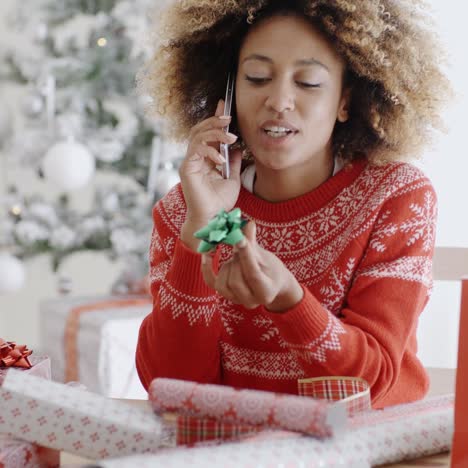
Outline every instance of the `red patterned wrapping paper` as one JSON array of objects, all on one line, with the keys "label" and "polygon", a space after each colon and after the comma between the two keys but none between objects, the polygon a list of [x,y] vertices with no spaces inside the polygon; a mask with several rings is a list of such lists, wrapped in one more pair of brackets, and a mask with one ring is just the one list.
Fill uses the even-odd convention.
[{"label": "red patterned wrapping paper", "polygon": [[54,468],[60,466],[60,454],[58,451],[38,446],[34,444],[9,437],[0,434],[0,468]]},{"label": "red patterned wrapping paper", "polygon": [[241,441],[200,446],[192,448],[182,447],[167,450],[155,455],[122,458],[100,462],[102,468],[152,468],[156,466],[167,468],[178,468],[183,465],[192,468],[202,468],[218,466],[225,468],[251,468],[255,466],[276,466],[316,468],[320,467],[335,468],[364,468],[403,461],[443,452],[450,449],[453,432],[453,395],[445,395],[413,403],[390,407],[384,410],[374,410],[353,419],[350,429],[337,438],[319,439],[295,433],[282,431],[265,431]]},{"label": "red patterned wrapping paper", "polygon": [[51,364],[50,360],[47,356],[33,355],[28,358],[32,366],[31,368],[4,367],[0,367],[0,386],[10,369],[22,372],[49,380],[51,379]]},{"label": "red patterned wrapping paper", "polygon": [[156,418],[150,408],[142,409],[83,390],[32,376],[27,373],[9,370],[0,388],[0,433],[38,444],[45,447],[66,451],[87,458],[96,459],[129,455],[139,453],[155,452],[161,447],[173,445],[174,435],[173,429],[166,426],[160,418]]},{"label": "red patterned wrapping paper", "polygon": [[[246,426],[244,432],[248,430],[248,426],[259,428],[282,429],[300,432],[319,437],[329,437],[335,435],[343,430],[346,424],[346,408],[341,405],[331,404],[324,400],[318,400],[299,396],[244,389],[240,390],[225,386],[205,384],[199,384],[192,382],[162,378],[153,380],[150,386],[149,395],[152,406],[156,413],[175,412],[183,416],[191,416],[213,418],[220,422],[227,423],[234,423],[241,426]],[[179,418],[179,433],[181,421],[184,418]],[[202,434],[203,439],[207,439],[206,434]],[[207,429],[212,431],[212,426]]]}]

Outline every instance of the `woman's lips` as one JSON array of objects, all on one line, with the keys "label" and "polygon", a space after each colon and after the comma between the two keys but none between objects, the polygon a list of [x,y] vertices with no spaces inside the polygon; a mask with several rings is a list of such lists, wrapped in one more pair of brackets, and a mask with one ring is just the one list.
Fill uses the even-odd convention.
[{"label": "woman's lips", "polygon": [[263,128],[259,128],[259,141],[260,145],[266,148],[270,148],[272,149],[276,148],[285,147],[291,144],[295,137],[298,133],[297,131],[293,131],[285,135],[286,136],[276,137],[270,136]]}]

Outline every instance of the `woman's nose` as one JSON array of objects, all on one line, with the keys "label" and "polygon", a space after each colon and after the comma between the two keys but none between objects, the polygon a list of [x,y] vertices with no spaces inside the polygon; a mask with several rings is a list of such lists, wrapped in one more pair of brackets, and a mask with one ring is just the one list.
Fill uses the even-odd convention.
[{"label": "woman's nose", "polygon": [[267,90],[268,95],[265,104],[269,110],[271,110],[280,113],[287,111],[293,111],[295,107],[295,97],[291,85],[284,80],[278,80],[271,82]]}]

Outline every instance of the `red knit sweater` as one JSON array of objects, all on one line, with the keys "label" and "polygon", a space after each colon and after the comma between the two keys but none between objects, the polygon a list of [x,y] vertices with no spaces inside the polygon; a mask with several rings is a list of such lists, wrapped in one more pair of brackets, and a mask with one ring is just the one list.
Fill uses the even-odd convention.
[{"label": "red knit sweater", "polygon": [[[154,307],[141,326],[136,356],[137,370],[145,388],[154,377],[166,377],[288,393],[297,393],[297,378],[338,375],[363,377],[370,384],[373,404],[376,408],[422,398],[428,389],[428,378],[417,356],[416,329],[418,318],[427,301],[432,282],[431,271],[435,232],[436,198],[432,185],[422,172],[410,164],[394,163],[379,167],[358,162],[346,167],[313,191],[289,201],[272,203],[259,199],[242,187],[236,206],[240,207],[244,216],[256,221],[258,244],[278,256],[303,286],[305,296],[296,306],[282,314],[271,313],[261,306],[251,311],[226,300],[205,284],[200,271],[201,256],[187,248],[178,238],[186,213],[186,208],[180,184],[154,207],[154,229],[150,251],[151,283]],[[229,259],[232,248],[222,245],[216,253],[215,265]]]}]

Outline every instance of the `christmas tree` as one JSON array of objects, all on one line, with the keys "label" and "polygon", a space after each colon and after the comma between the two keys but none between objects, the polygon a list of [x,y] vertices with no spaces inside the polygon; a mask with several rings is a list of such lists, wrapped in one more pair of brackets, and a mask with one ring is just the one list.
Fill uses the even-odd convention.
[{"label": "christmas tree", "polygon": [[[65,257],[80,250],[104,250],[112,257],[130,259],[142,273],[147,270],[147,255],[152,224],[151,211],[153,203],[177,182],[177,165],[182,155],[181,148],[165,141],[163,122],[149,121],[144,115],[145,98],[136,94],[135,75],[150,52],[144,39],[149,34],[149,0],[44,0],[18,5],[10,12],[9,25],[14,33],[32,35],[34,46],[21,52],[13,43],[7,45],[0,60],[1,79],[23,84],[26,94],[20,109],[23,115],[21,128],[10,128],[12,117],[0,114],[0,147],[4,153],[2,172],[7,176],[12,164],[33,167],[39,177],[61,189],[62,195],[56,200],[47,200],[40,194],[24,194],[21,187],[6,178],[1,214],[0,249],[6,250],[20,260],[43,253],[50,253],[55,271]],[[122,183],[96,187],[94,202],[87,212],[78,212],[69,205],[69,193],[84,186],[92,179],[95,171],[113,172],[121,176]],[[158,8],[164,8],[164,2],[159,1]]]}]

